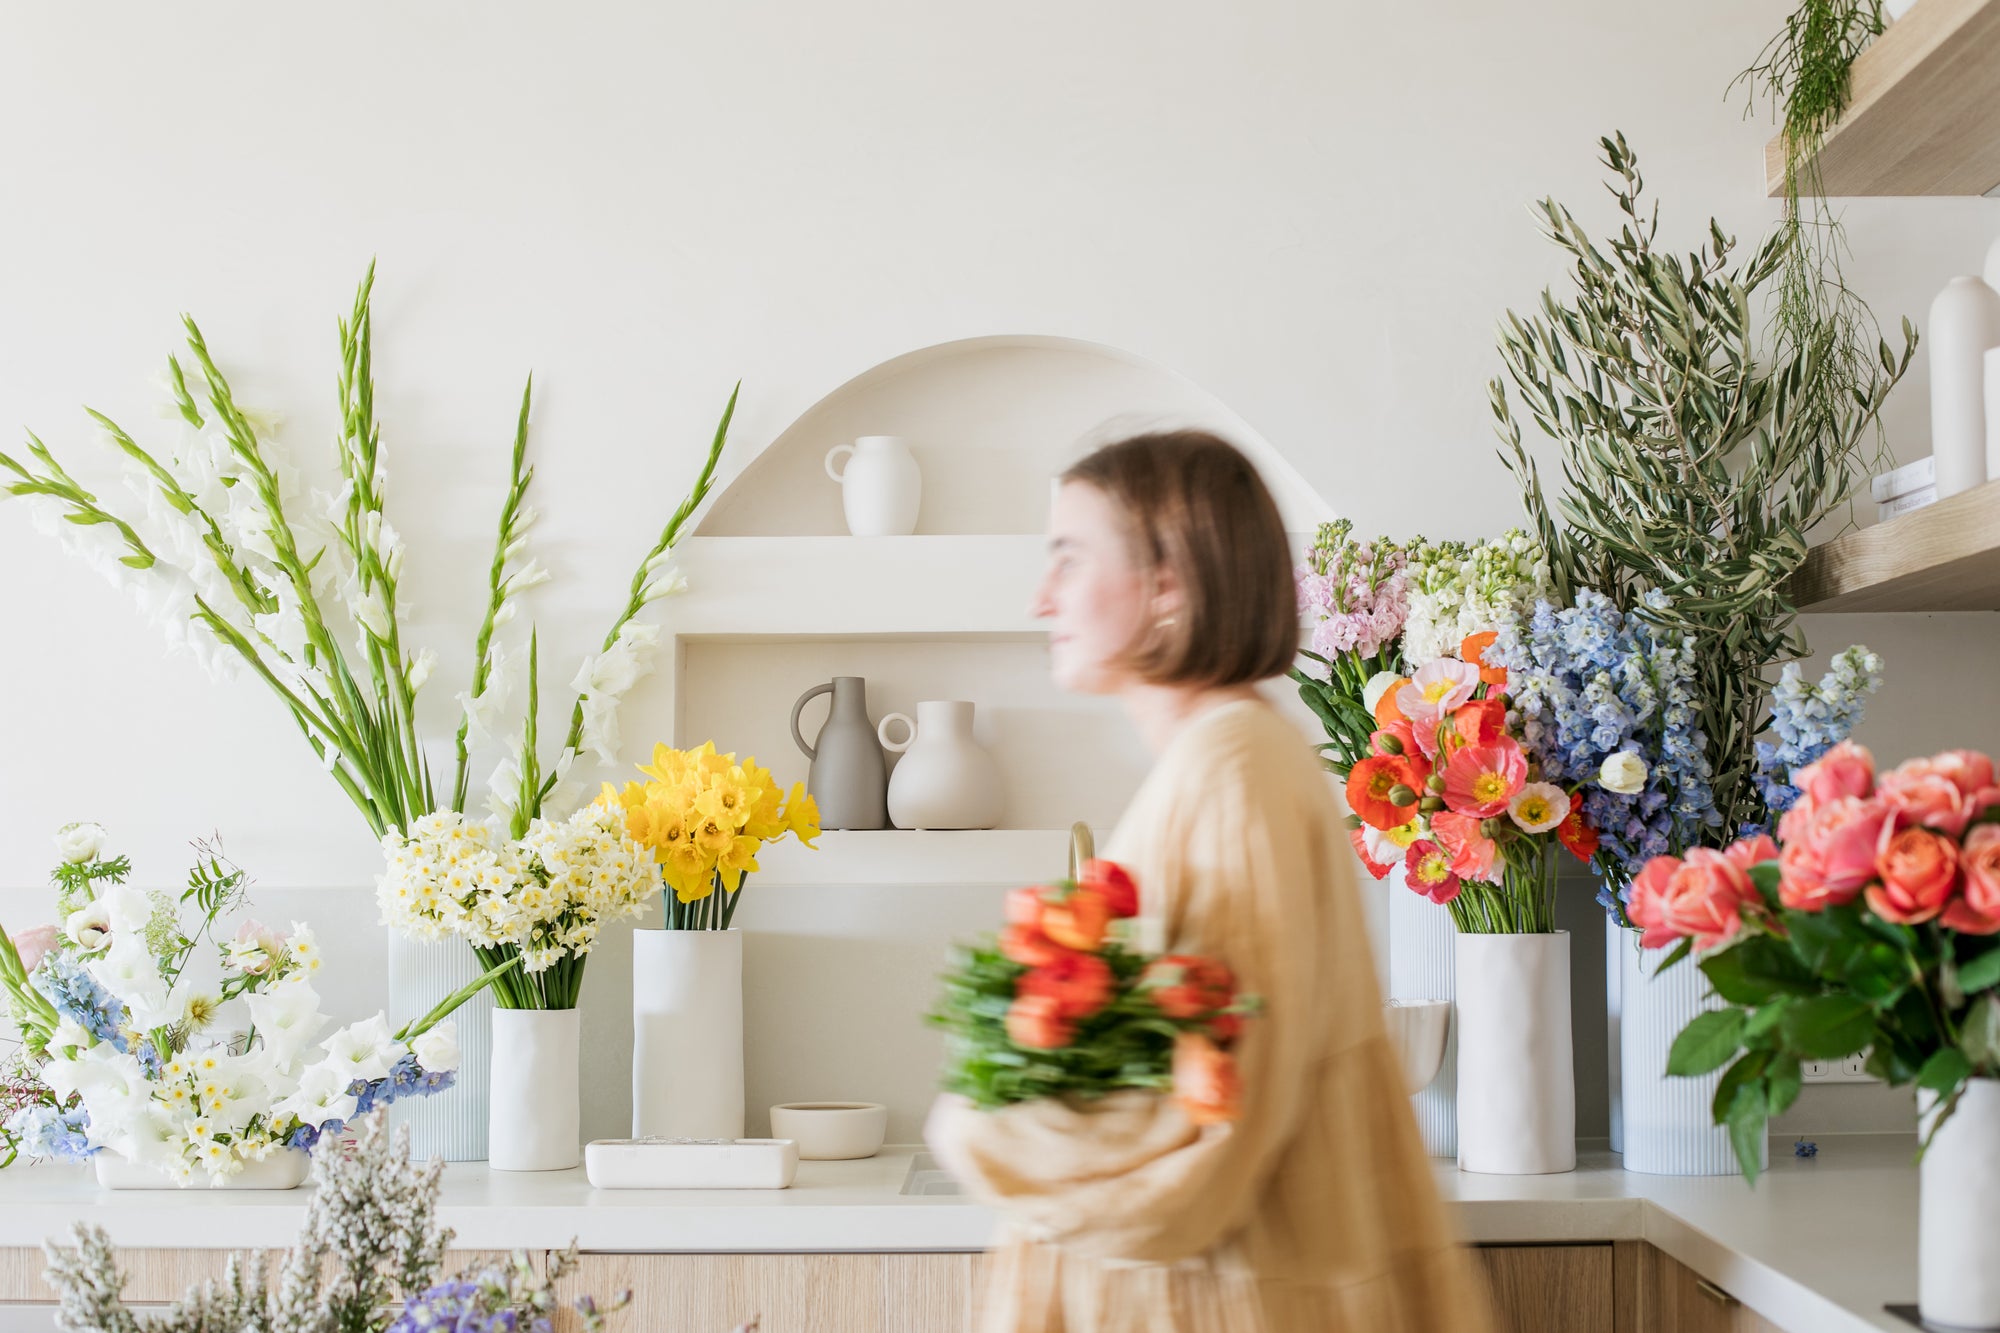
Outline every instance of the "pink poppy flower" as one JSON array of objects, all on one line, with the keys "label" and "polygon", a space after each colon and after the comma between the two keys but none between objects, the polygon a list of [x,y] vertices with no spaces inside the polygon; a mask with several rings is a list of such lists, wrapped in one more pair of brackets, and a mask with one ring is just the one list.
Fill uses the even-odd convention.
[{"label": "pink poppy flower", "polygon": [[1404,879],[1411,889],[1435,903],[1442,905],[1451,902],[1461,891],[1461,879],[1452,871],[1450,855],[1434,841],[1423,839],[1412,844],[1406,854]]},{"label": "pink poppy flower", "polygon": [[1433,815],[1430,822],[1434,840],[1449,855],[1451,871],[1460,879],[1477,882],[1494,882],[1498,850],[1498,844],[1483,833],[1480,819],[1447,811]]},{"label": "pink poppy flower", "polygon": [[1419,669],[1409,683],[1399,689],[1395,698],[1396,707],[1417,729],[1420,736],[1426,728],[1435,731],[1441,718],[1471,698],[1480,681],[1479,668],[1455,659],[1443,657]]},{"label": "pink poppy flower", "polygon": [[1508,740],[1491,746],[1469,746],[1452,755],[1445,768],[1444,800],[1450,811],[1483,819],[1504,815],[1513,797],[1526,785],[1527,763],[1518,743]]}]

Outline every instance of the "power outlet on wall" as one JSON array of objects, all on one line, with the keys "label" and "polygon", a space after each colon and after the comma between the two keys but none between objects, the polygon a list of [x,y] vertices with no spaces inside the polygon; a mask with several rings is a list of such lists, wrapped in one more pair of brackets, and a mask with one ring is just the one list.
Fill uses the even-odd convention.
[{"label": "power outlet on wall", "polygon": [[1808,1060],[1801,1063],[1803,1081],[1807,1083],[1864,1083],[1874,1081],[1866,1071],[1865,1065],[1868,1053],[1864,1051],[1841,1060]]}]

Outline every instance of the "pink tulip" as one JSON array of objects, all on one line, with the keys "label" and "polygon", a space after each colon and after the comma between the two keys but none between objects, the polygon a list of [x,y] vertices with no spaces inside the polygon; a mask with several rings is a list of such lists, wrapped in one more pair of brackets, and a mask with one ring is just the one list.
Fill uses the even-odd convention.
[{"label": "pink tulip", "polygon": [[1870,794],[1874,779],[1873,755],[1865,748],[1850,741],[1841,741],[1815,761],[1793,773],[1793,785],[1799,788],[1806,799],[1816,805],[1847,797],[1864,797]]},{"label": "pink tulip", "polygon": [[1695,848],[1683,859],[1661,856],[1649,862],[1632,884],[1628,908],[1632,920],[1642,928],[1641,946],[1654,949],[1690,937],[1698,948],[1711,949],[1733,937],[1741,927],[1741,909],[1762,903],[1744,868],[1714,849]]},{"label": "pink tulip", "polygon": [[43,958],[54,949],[60,937],[59,927],[49,924],[31,928],[9,937],[20,957],[22,967],[25,972],[32,973]]},{"label": "pink tulip", "polygon": [[1780,856],[1781,876],[1778,895],[1785,908],[1815,912],[1851,901],[1876,875],[1876,860],[1884,828],[1892,824],[1892,813],[1882,801],[1846,795],[1832,800],[1795,820],[1789,812],[1779,831],[1784,846]]},{"label": "pink tulip", "polygon": [[1962,896],[1952,899],[1941,914],[1942,924],[1968,934],[1989,935],[2000,933],[2000,826],[1983,824],[1973,828],[1966,838],[1960,853],[1960,862],[1963,873]]}]

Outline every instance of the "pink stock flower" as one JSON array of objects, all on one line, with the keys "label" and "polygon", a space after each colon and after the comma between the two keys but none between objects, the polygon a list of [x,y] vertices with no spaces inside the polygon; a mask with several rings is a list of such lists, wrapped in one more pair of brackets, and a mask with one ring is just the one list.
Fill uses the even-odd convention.
[{"label": "pink stock flower", "polygon": [[1434,840],[1449,855],[1451,871],[1460,879],[1478,882],[1493,882],[1499,845],[1483,833],[1480,819],[1447,811],[1433,815],[1430,822]]},{"label": "pink stock flower", "polygon": [[1851,901],[1877,875],[1876,861],[1884,829],[1893,824],[1892,811],[1877,799],[1843,795],[1806,812],[1789,811],[1781,825],[1780,837],[1784,845],[1780,856],[1781,876],[1778,893],[1783,906],[1794,910],[1819,911]]},{"label": "pink stock flower", "polygon": [[1450,855],[1434,841],[1423,839],[1411,844],[1406,855],[1405,878],[1407,885],[1415,892],[1440,905],[1449,903],[1459,894],[1461,887],[1460,877],[1452,871]]},{"label": "pink stock flower", "polygon": [[1958,879],[1957,843],[1951,838],[1925,827],[1898,828],[1893,821],[1883,826],[1877,863],[1882,881],[1865,889],[1868,907],[1884,919],[1905,924],[1921,924],[1939,916]]},{"label": "pink stock flower", "polygon": [[1420,734],[1427,728],[1434,732],[1442,717],[1470,699],[1480,680],[1478,667],[1453,658],[1440,658],[1421,667],[1408,683],[1398,690],[1395,701],[1402,714],[1411,721]]},{"label": "pink stock flower", "polygon": [[1973,828],[1966,838],[1960,853],[1960,864],[1963,872],[1962,895],[1952,899],[1941,914],[1940,921],[1952,929],[1975,935],[2000,934],[2000,825],[1982,824]]},{"label": "pink stock flower", "polygon": [[1806,800],[1816,805],[1847,797],[1864,797],[1870,794],[1874,778],[1874,764],[1871,752],[1852,741],[1841,741],[1816,760],[1793,773],[1793,785],[1799,788]]},{"label": "pink stock flower", "polygon": [[1721,852],[1696,847],[1684,859],[1660,856],[1650,861],[1631,885],[1628,909],[1633,922],[1642,928],[1642,947],[1653,948],[1691,937],[1698,949],[1710,949],[1733,937],[1740,928],[1742,907],[1759,905],[1762,901],[1744,868]]},{"label": "pink stock flower", "polygon": [[1509,739],[1489,746],[1467,746],[1452,755],[1445,769],[1444,802],[1451,811],[1483,819],[1503,815],[1514,796],[1522,790],[1527,780],[1527,762],[1518,744]]},{"label": "pink stock flower", "polygon": [[51,923],[28,929],[9,937],[19,956],[24,973],[32,973],[43,958],[54,949],[60,937],[59,928]]}]

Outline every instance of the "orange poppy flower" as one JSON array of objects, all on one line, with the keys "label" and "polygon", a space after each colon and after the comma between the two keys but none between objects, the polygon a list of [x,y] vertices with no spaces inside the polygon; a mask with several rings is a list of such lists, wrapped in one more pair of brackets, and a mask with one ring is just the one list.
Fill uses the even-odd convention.
[{"label": "orange poppy flower", "polygon": [[1373,713],[1378,726],[1386,728],[1396,722],[1406,720],[1405,715],[1396,702],[1396,697],[1402,687],[1410,683],[1409,677],[1399,677],[1377,700]]},{"label": "orange poppy flower", "polygon": [[[1346,791],[1350,808],[1365,822],[1385,831],[1401,827],[1413,817],[1422,782],[1409,762],[1398,756],[1374,755],[1358,761],[1350,771]],[[1400,802],[1394,798],[1400,794],[1408,797]]]},{"label": "orange poppy flower", "polygon": [[1460,646],[1459,655],[1464,662],[1478,667],[1481,681],[1490,685],[1505,685],[1508,680],[1508,673],[1505,667],[1489,666],[1484,659],[1484,652],[1497,641],[1496,631],[1484,631],[1465,637]]}]

